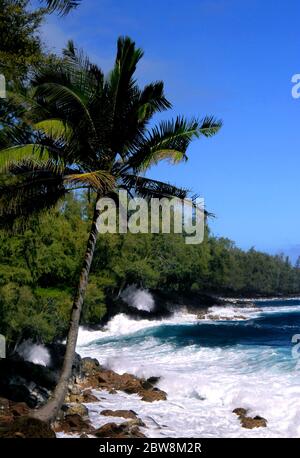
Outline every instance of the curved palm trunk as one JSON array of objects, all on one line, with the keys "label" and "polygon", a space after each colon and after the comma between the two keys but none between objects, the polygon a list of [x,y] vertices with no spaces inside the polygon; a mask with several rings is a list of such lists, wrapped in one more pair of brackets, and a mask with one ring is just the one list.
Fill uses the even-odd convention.
[{"label": "curved palm trunk", "polygon": [[71,314],[66,346],[66,350],[62,369],[58,383],[51,398],[45,405],[35,412],[34,412],[32,416],[46,422],[50,422],[55,419],[64,401],[67,391],[68,385],[72,372],[72,366],[74,360],[81,315],[84,298],[88,283],[88,279],[96,244],[98,234],[97,221],[100,213],[97,208],[98,198],[95,207],[92,225],[88,241],[84,260],[76,293],[73,304]]}]

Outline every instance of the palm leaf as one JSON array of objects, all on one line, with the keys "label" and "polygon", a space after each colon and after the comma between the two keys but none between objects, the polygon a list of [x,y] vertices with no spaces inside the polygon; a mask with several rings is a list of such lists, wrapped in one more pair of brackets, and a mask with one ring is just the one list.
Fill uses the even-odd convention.
[{"label": "palm leaf", "polygon": [[209,137],[215,135],[222,126],[222,122],[210,117],[206,117],[200,121],[196,119],[188,120],[182,117],[178,117],[174,121],[162,122],[156,127],[135,146],[135,150],[130,158],[126,167],[131,167],[135,170],[144,170],[161,160],[167,158],[176,163],[187,159],[186,152],[190,143],[195,137],[198,138],[202,136]]},{"label": "palm leaf", "polygon": [[123,186],[127,189],[132,191],[136,193],[140,196],[146,198],[150,198],[155,197],[160,198],[165,197],[169,198],[176,197],[180,199],[185,199],[189,192],[189,190],[172,185],[171,184],[147,178],[134,175],[123,175],[122,178],[123,182]]},{"label": "palm leaf", "polygon": [[96,172],[82,173],[72,173],[68,175],[64,176],[64,182],[69,184],[71,183],[83,185],[86,185],[90,187],[94,190],[103,194],[106,194],[108,191],[113,189],[115,185],[115,179],[112,175],[105,171],[94,171]]},{"label": "palm leaf", "polygon": [[41,131],[48,136],[57,139],[64,139],[68,140],[71,134],[71,129],[70,127],[65,125],[61,120],[57,119],[46,119],[48,120],[41,121],[35,124],[34,123],[34,128]]},{"label": "palm leaf", "polygon": [[153,83],[146,86],[141,93],[139,99],[138,117],[140,122],[145,121],[151,118],[154,113],[163,111],[172,107],[171,103],[167,100],[164,94],[164,85],[162,81],[158,81],[160,82]]},{"label": "palm leaf", "polygon": [[63,174],[52,163],[48,162],[39,164],[29,161],[23,161],[10,166],[9,172],[13,175],[6,179],[2,174],[0,185],[0,227],[12,230],[17,229],[25,228],[32,218],[54,206],[68,191],[63,182]]},{"label": "palm leaf", "polygon": [[[72,9],[74,9],[80,4],[81,0],[44,0],[50,13],[56,11],[60,13],[61,15],[65,15],[69,13]],[[43,0],[39,0],[42,1],[44,1]]]},{"label": "palm leaf", "polygon": [[27,144],[25,145],[18,145],[7,148],[0,151],[0,173],[6,173],[13,164],[26,160],[30,160],[37,159],[35,160],[44,159],[48,159],[49,155],[48,151],[43,146],[36,144]]},{"label": "palm leaf", "polygon": [[93,124],[86,106],[84,95],[75,90],[71,85],[67,86],[54,81],[50,81],[40,85],[36,88],[35,95],[38,99],[43,99],[45,105],[49,105],[49,110],[53,104],[56,109],[64,113],[68,113],[67,118],[68,121],[72,121],[72,115],[76,115],[77,120],[79,116],[87,118],[93,126]]}]

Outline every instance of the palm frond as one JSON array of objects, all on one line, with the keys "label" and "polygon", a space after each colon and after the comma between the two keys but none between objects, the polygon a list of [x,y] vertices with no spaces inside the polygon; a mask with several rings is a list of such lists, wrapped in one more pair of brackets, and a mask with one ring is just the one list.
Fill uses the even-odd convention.
[{"label": "palm frond", "polygon": [[[66,46],[63,50],[64,62],[64,69],[69,75],[71,81],[77,85],[89,82],[95,82],[90,79],[97,74],[97,79],[103,81],[104,77],[103,73],[99,67],[95,64],[90,62],[90,60],[83,50],[77,48],[73,40],[69,40]],[[69,64],[65,67],[66,63]]]},{"label": "palm frond", "polygon": [[63,174],[52,165],[54,164],[44,163],[39,164],[29,161],[23,161],[11,166],[9,170],[9,176],[1,176],[0,185],[0,227],[12,230],[14,228],[18,229],[25,228],[27,224],[33,216],[37,217],[41,213],[56,205],[59,199],[61,199],[68,191],[63,182]]},{"label": "palm frond", "polygon": [[65,125],[60,119],[46,119],[48,120],[41,121],[33,125],[34,129],[39,130],[46,134],[47,136],[58,139],[64,139],[67,141],[69,137],[70,139],[71,133],[71,129],[70,127]]},{"label": "palm frond", "polygon": [[190,191],[186,189],[174,186],[169,183],[167,183],[139,176],[133,175],[122,175],[122,186],[144,198],[150,198],[154,197],[161,198],[165,197],[170,198],[175,197],[181,199],[185,199]]},{"label": "palm frond", "polygon": [[[72,134],[73,140],[77,142],[78,146],[77,151],[81,149],[87,156],[89,161],[97,158],[96,150],[103,141],[103,132],[107,123],[107,116],[102,116],[105,105],[102,100],[103,82],[103,76],[101,70],[97,67],[91,64],[76,52],[63,66],[56,69],[47,68],[41,70],[34,80],[35,91],[34,96],[38,103],[31,113],[32,118],[35,122],[43,120],[54,119],[59,119],[72,130]],[[72,48],[68,53],[72,55]]]},{"label": "palm frond", "polygon": [[[64,15],[68,14],[70,11],[74,9],[80,4],[81,0],[44,0],[46,4],[49,11],[49,12],[53,12],[57,11],[59,14]],[[43,2],[43,0],[39,1]]]},{"label": "palm frond", "polygon": [[140,48],[136,48],[135,43],[128,37],[119,37],[117,44],[117,54],[114,68],[110,76],[110,83],[113,88],[116,89],[115,93],[120,95],[122,91],[125,87],[131,81],[136,69],[138,63],[144,54]]},{"label": "palm frond", "polygon": [[172,104],[167,100],[164,94],[164,85],[162,81],[161,81],[147,85],[140,94],[139,102],[138,117],[140,122],[150,119],[154,113],[163,111],[171,108]]},{"label": "palm frond", "polygon": [[49,154],[47,150],[42,146],[35,143],[31,144],[13,146],[5,149],[0,150],[0,173],[6,173],[12,165],[21,162],[25,160],[36,159],[36,160],[49,158]]},{"label": "palm frond", "polygon": [[42,130],[52,130],[52,134],[58,134],[59,127],[58,124],[54,125],[50,122],[46,122],[41,124],[44,129],[37,130],[34,125],[30,127],[27,125],[23,126],[18,124],[0,129],[0,172],[4,174],[11,164],[26,160],[37,162],[50,159],[57,163],[67,164],[74,161],[74,153],[71,161],[67,161],[70,154],[71,146],[68,139],[60,136],[48,135]]},{"label": "palm frond", "polygon": [[40,103],[42,98],[44,104],[49,105],[49,111],[53,105],[56,110],[67,114],[66,119],[67,121],[72,122],[75,115],[78,120],[78,115],[83,116],[90,121],[93,127],[93,124],[86,106],[84,98],[84,94],[80,93],[70,86],[64,85],[50,80],[38,86],[37,86],[35,95],[40,101]]},{"label": "palm frond", "polygon": [[99,171],[84,173],[72,173],[68,175],[64,176],[64,182],[69,184],[71,183],[83,185],[87,185],[94,190],[99,193],[100,192],[104,195],[115,187],[115,179],[109,172],[99,170]]},{"label": "palm frond", "polygon": [[199,123],[198,132],[196,135],[197,138],[203,136],[208,138],[213,136],[219,132],[223,125],[223,121],[222,120],[218,120],[213,116],[207,116],[201,120]]},{"label": "palm frond", "polygon": [[126,166],[138,170],[144,170],[161,160],[168,158],[175,163],[187,160],[186,154],[188,147],[193,139],[203,136],[208,137],[215,135],[222,126],[222,122],[212,117],[206,117],[200,121],[196,119],[188,120],[182,117],[177,117],[176,120],[162,122],[151,130],[148,135],[135,145],[135,149]]},{"label": "palm frond", "polygon": [[136,48],[135,43],[128,37],[119,37],[117,45],[117,54],[114,68],[110,74],[106,84],[108,99],[111,106],[109,120],[112,130],[111,135],[112,149],[122,154],[127,141],[130,141],[132,137],[132,127],[136,128],[136,112],[134,118],[132,115],[132,107],[139,96],[140,92],[137,86],[134,76],[138,62],[143,57],[143,52],[140,48]]}]

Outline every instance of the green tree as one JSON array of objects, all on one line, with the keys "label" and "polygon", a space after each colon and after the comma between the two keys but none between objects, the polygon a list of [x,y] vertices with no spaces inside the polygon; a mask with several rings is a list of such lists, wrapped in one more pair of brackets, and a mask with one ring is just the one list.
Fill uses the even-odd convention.
[{"label": "green tree", "polygon": [[33,8],[31,0],[0,0],[0,72],[5,75],[7,83],[12,81],[17,82],[24,81],[28,76],[28,72],[44,61],[50,58],[45,51],[39,33],[40,27],[47,14],[55,12],[62,14],[66,14],[71,10],[78,6],[79,1],[59,0],[41,0],[41,8]]},{"label": "green tree", "polygon": [[[86,202],[69,195],[63,204],[44,215],[42,222],[39,226],[34,225],[29,227],[23,234],[8,234],[0,231],[0,325],[0,333],[6,336],[10,351],[14,349],[19,341],[29,338],[37,342],[46,343],[65,338],[68,327],[68,323],[74,288],[79,274],[86,241],[88,237],[89,225],[82,214]],[[96,305],[90,304],[90,315],[96,316]],[[106,310],[98,308],[98,322]],[[99,287],[99,296],[103,293]],[[26,291],[31,294],[22,294]],[[14,295],[10,294],[14,290]]]},{"label": "green tree", "polygon": [[50,208],[74,188],[89,187],[96,194],[91,228],[83,264],[72,308],[64,362],[60,379],[50,402],[34,415],[38,418],[47,421],[55,417],[63,402],[71,372],[75,351],[82,308],[98,234],[97,222],[100,214],[97,203],[102,196],[114,194],[117,189],[122,188],[145,197],[160,196],[186,197],[186,191],[167,184],[146,178],[142,175],[146,169],[166,157],[176,163],[187,159],[187,148],[194,138],[213,136],[220,128],[222,124],[211,117],[188,120],[182,117],[166,122],[161,122],[158,126],[150,128],[148,124],[155,113],[165,110],[171,106],[164,94],[162,82],[153,83],[140,90],[134,77],[137,65],[144,53],[128,38],[119,38],[115,66],[106,79],[98,67],[92,63],[70,43],[64,53],[65,57],[63,64],[59,63],[41,69],[32,82],[33,90],[31,107],[26,111],[26,120],[31,119],[31,126],[24,128],[8,126],[2,134],[2,143],[7,139],[7,148],[2,150],[0,157],[2,173],[7,173],[6,182],[0,187],[0,221],[3,226],[16,226],[18,219],[24,225],[28,217]]}]

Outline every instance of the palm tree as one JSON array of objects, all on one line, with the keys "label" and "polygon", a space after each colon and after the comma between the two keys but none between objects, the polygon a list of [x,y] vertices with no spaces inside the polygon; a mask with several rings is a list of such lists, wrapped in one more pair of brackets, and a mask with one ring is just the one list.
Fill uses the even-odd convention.
[{"label": "palm tree", "polygon": [[149,124],[154,114],[170,108],[172,104],[165,98],[163,82],[155,82],[140,89],[134,77],[136,67],[144,53],[127,37],[118,39],[115,66],[106,78],[98,67],[90,62],[83,53],[76,50],[73,43],[69,42],[64,54],[64,61],[54,66],[41,69],[32,81],[31,93],[24,98],[22,123],[7,123],[7,127],[0,133],[0,170],[2,177],[0,188],[0,226],[19,228],[25,226],[29,217],[37,215],[53,206],[74,188],[89,188],[95,193],[95,208],[84,260],[72,308],[64,362],[60,378],[52,397],[47,404],[35,412],[35,417],[45,421],[54,419],[64,400],[72,369],[82,308],[98,233],[97,222],[99,215],[97,203],[102,196],[114,194],[121,188],[145,197],[159,196],[184,198],[187,194],[186,190],[144,177],[144,171],[161,160],[168,159],[174,163],[187,160],[187,149],[193,138],[209,137],[217,133],[222,123],[209,116],[201,120],[179,117],[150,128]]}]

